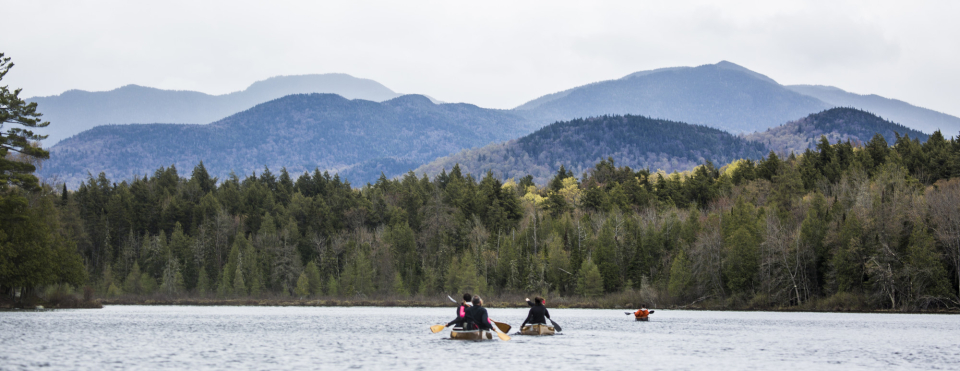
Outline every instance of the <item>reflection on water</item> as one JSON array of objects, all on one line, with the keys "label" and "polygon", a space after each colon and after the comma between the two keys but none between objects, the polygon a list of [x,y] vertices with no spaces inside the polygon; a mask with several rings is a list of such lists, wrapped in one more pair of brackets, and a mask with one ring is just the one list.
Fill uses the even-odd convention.
[{"label": "reflection on water", "polygon": [[[465,342],[448,340],[449,330],[433,335],[428,326],[452,320],[455,308],[353,308],[110,306],[100,310],[67,310],[40,312],[0,312],[0,369],[248,369],[452,369],[471,364],[480,369],[534,367],[547,370],[582,369],[817,369],[960,369],[960,317],[949,315],[735,312],[702,312],[657,310],[649,322],[636,322],[622,310],[550,309],[555,320],[564,328],[563,335],[551,337],[514,336],[512,341]],[[514,325],[514,332],[525,317],[526,309],[489,309],[491,318]]]}]

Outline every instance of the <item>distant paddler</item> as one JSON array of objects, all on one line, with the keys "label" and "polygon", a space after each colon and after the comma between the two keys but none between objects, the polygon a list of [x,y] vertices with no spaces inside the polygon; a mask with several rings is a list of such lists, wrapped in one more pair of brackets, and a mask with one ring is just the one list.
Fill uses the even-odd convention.
[{"label": "distant paddler", "polygon": [[[545,305],[545,299],[538,296],[532,301],[528,298],[524,299],[531,308],[528,313],[528,315],[520,327],[521,334],[528,335],[553,335],[555,331],[560,331],[559,326],[550,319],[550,315]],[[546,324],[548,320],[555,325],[552,328]]]},{"label": "distant paddler", "polygon": [[[636,321],[648,321],[649,319],[649,315],[655,312],[646,308],[646,304],[642,304],[640,309],[633,313],[635,317]],[[628,311],[627,314],[631,314]]]}]

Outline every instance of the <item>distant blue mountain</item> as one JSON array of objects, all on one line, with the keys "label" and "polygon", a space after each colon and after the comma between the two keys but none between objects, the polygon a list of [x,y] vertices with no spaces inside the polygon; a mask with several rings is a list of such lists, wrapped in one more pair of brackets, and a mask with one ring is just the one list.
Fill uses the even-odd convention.
[{"label": "distant blue mountain", "polygon": [[51,158],[44,163],[40,175],[54,177],[74,187],[89,176],[104,172],[110,179],[127,179],[152,172],[160,167],[173,165],[186,172],[202,160],[212,176],[226,177],[232,170],[238,174],[248,174],[268,167],[275,171],[285,166],[292,174],[317,169],[337,172],[356,184],[376,180],[382,170],[389,175],[398,174],[439,157],[465,149],[515,138],[532,130],[524,119],[508,111],[484,109],[470,104],[435,104],[423,95],[405,95],[381,103],[365,100],[349,100],[334,94],[297,94],[267,102],[207,125],[173,124],[111,125],[99,126],[64,140],[51,148]]},{"label": "distant blue mountain", "polygon": [[930,134],[939,129],[947,137],[960,134],[960,118],[925,108],[915,106],[903,101],[883,97],[875,94],[863,95],[848,92],[832,86],[808,85],[792,85],[787,88],[802,94],[817,98],[833,106],[842,107],[853,107],[874,113],[884,118],[911,128]]},{"label": "distant blue mountain", "polygon": [[223,95],[209,95],[201,92],[165,90],[135,85],[129,85],[105,92],[91,92],[79,90],[71,90],[55,96],[29,98],[28,102],[38,102],[38,111],[44,114],[43,119],[51,122],[50,127],[38,131],[49,136],[45,143],[50,146],[63,139],[99,125],[141,123],[175,123],[206,124],[250,108],[258,104],[292,94],[317,93],[334,93],[349,99],[361,99],[380,102],[401,96],[388,88],[373,80],[357,78],[344,74],[319,74],[315,75],[284,76],[275,77],[254,83],[245,90]]},{"label": "distant blue mountain", "polygon": [[548,95],[516,107],[515,111],[542,125],[557,121],[611,114],[632,114],[703,125],[735,133],[760,131],[832,107],[821,100],[792,91],[765,76],[729,62],[723,61],[716,64],[693,67],[675,67],[634,73],[619,79],[599,82]]}]

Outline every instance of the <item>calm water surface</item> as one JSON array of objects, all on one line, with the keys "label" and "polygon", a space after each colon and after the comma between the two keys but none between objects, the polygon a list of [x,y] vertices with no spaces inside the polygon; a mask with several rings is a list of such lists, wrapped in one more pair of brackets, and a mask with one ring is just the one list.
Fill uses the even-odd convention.
[{"label": "calm water surface", "polygon": [[[960,369],[960,316],[946,315],[736,312],[655,311],[650,322],[635,322],[621,310],[550,309],[553,317],[564,329],[561,336],[547,337],[514,336],[512,341],[467,342],[447,340],[450,331],[432,335],[428,326],[453,319],[455,308],[340,308],[109,306],[99,310],[63,310],[39,312],[0,312],[0,369],[288,369],[459,369],[466,361],[480,369],[509,369],[533,367],[545,370],[610,369],[704,369],[813,370],[836,369]],[[490,317],[517,327],[525,317],[526,309],[490,309]]]}]

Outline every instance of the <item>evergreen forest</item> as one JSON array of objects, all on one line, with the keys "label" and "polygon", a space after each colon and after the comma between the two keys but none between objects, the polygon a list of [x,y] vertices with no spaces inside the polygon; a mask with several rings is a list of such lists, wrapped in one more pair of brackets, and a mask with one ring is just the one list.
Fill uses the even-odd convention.
[{"label": "evergreen forest", "polygon": [[[822,139],[815,149],[783,157],[772,153],[758,161],[738,160],[719,167],[708,161],[689,172],[658,173],[616,165],[613,160],[602,160],[580,177],[562,167],[545,186],[537,186],[530,177],[502,180],[490,174],[465,174],[456,166],[432,178],[409,174],[356,188],[336,176],[316,171],[295,176],[283,169],[221,179],[211,177],[201,162],[186,175],[174,167],[159,168],[152,176],[117,182],[103,176],[91,177],[75,191],[43,185],[28,195],[30,208],[47,234],[65,246],[76,246],[83,268],[72,278],[62,278],[58,271],[4,270],[3,290],[60,283],[91,286],[102,298],[141,296],[220,298],[394,298],[437,297],[464,291],[496,296],[540,294],[565,302],[599,306],[625,305],[625,300],[643,300],[659,306],[756,309],[925,310],[958,308],[960,252],[960,141],[945,138],[937,131],[924,143],[903,135],[890,145],[879,133],[863,146]],[[17,234],[19,222],[5,222],[0,241],[30,237]],[[27,267],[44,266],[28,254],[15,263]]]}]

